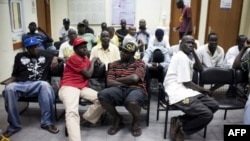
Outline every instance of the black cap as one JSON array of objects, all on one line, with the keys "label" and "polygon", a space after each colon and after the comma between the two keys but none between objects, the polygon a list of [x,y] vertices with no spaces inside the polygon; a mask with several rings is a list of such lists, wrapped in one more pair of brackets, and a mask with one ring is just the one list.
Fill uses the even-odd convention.
[{"label": "black cap", "polygon": [[68,18],[64,18],[63,21],[63,23],[70,23],[70,19]]}]

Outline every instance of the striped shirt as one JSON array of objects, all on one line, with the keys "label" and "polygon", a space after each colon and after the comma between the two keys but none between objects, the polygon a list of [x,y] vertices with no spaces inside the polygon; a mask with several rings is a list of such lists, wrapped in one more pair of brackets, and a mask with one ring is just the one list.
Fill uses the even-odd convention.
[{"label": "striped shirt", "polygon": [[121,60],[113,62],[114,63],[109,64],[107,76],[107,79],[114,80],[117,78],[124,77],[125,77],[132,74],[137,74],[140,78],[139,82],[135,85],[129,87],[137,87],[142,88],[145,92],[146,95],[147,93],[146,88],[146,84],[144,79],[145,77],[145,65],[143,61],[139,60],[137,60],[133,59],[131,62],[127,63],[122,63]]}]

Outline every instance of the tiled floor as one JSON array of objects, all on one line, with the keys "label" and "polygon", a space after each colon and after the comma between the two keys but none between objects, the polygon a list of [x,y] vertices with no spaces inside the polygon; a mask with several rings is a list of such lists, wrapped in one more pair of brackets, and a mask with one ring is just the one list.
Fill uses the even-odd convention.
[{"label": "tiled floor", "polygon": [[[145,122],[144,109],[142,112],[142,121],[141,125],[142,129],[142,135],[138,137],[133,137],[129,131],[131,117],[124,108],[120,108],[119,110],[123,116],[126,124],[125,128],[121,129],[116,135],[112,136],[107,134],[107,129],[111,126],[112,119],[109,115],[108,117],[103,125],[98,125],[94,127],[81,127],[81,132],[82,140],[87,141],[169,141],[169,131],[167,134],[167,139],[163,138],[165,112],[160,112],[160,117],[158,121],[156,119],[156,96],[152,96],[151,102],[150,121],[148,128]],[[21,115],[22,127],[23,127],[21,131],[11,136],[11,141],[67,141],[68,139],[65,135],[64,130],[65,124],[64,117],[55,123],[61,131],[57,134],[52,134],[40,128],[40,112],[39,107],[37,103],[31,103],[30,108]],[[242,118],[243,110],[232,110],[228,112],[226,120],[223,120],[224,111],[221,110],[215,113],[213,121],[208,125],[207,132],[207,137],[203,139],[203,130],[197,133],[187,137],[185,137],[185,140],[192,141],[223,141],[223,124],[242,124]],[[5,130],[8,124],[7,121],[7,115],[4,108],[4,102],[3,97],[0,96],[0,129]],[[171,111],[169,116],[169,120],[173,116],[178,115],[183,113],[177,111]],[[63,106],[59,104],[60,112],[64,111],[63,110]],[[85,107],[80,107],[80,111],[84,113]]]}]

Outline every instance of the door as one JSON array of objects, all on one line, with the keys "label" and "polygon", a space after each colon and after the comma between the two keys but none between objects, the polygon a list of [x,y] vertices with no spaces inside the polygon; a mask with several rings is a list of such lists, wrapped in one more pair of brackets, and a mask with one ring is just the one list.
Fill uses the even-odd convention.
[{"label": "door", "polygon": [[50,9],[50,0],[36,0],[37,13],[38,23],[37,23],[39,27],[41,27],[50,37],[51,35],[51,24]]},{"label": "door", "polygon": [[214,32],[217,33],[218,37],[218,43],[222,48],[223,46],[225,53],[228,49],[228,48],[236,44],[236,39],[238,35],[239,31],[241,15],[243,0],[232,0],[232,7],[229,9],[224,9],[220,8],[220,4],[221,0],[209,0],[208,10],[207,21],[206,30],[205,43],[207,43],[207,36],[210,32]]},{"label": "door", "polygon": [[[169,40],[170,38],[170,44],[171,46],[179,43],[179,35],[178,31],[175,32],[172,30],[174,26],[175,27],[179,26],[179,19],[181,12],[181,10],[177,8],[176,4],[176,0],[171,0],[171,13],[170,30],[170,35]],[[198,39],[198,34],[200,14],[201,4],[201,0],[190,0],[191,3],[192,17],[193,35],[195,39]]]}]

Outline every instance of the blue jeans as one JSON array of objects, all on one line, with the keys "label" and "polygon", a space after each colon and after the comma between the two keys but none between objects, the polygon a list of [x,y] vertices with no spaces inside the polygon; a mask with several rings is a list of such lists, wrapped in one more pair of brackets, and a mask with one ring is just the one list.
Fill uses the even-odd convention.
[{"label": "blue jeans", "polygon": [[244,114],[243,120],[243,124],[247,124],[250,125],[250,95],[249,93],[248,99],[245,105]]},{"label": "blue jeans", "polygon": [[52,125],[53,123],[53,104],[55,101],[55,95],[53,90],[51,86],[48,82],[44,81],[28,81],[24,82],[14,82],[7,85],[3,92],[3,96],[5,100],[5,108],[8,114],[8,119],[9,125],[7,129],[9,131],[15,132],[20,130],[21,129],[21,125],[18,108],[18,101],[19,97],[38,97],[39,107],[40,105],[41,111],[41,116],[42,114],[41,121],[41,125],[43,126],[48,125]]}]

